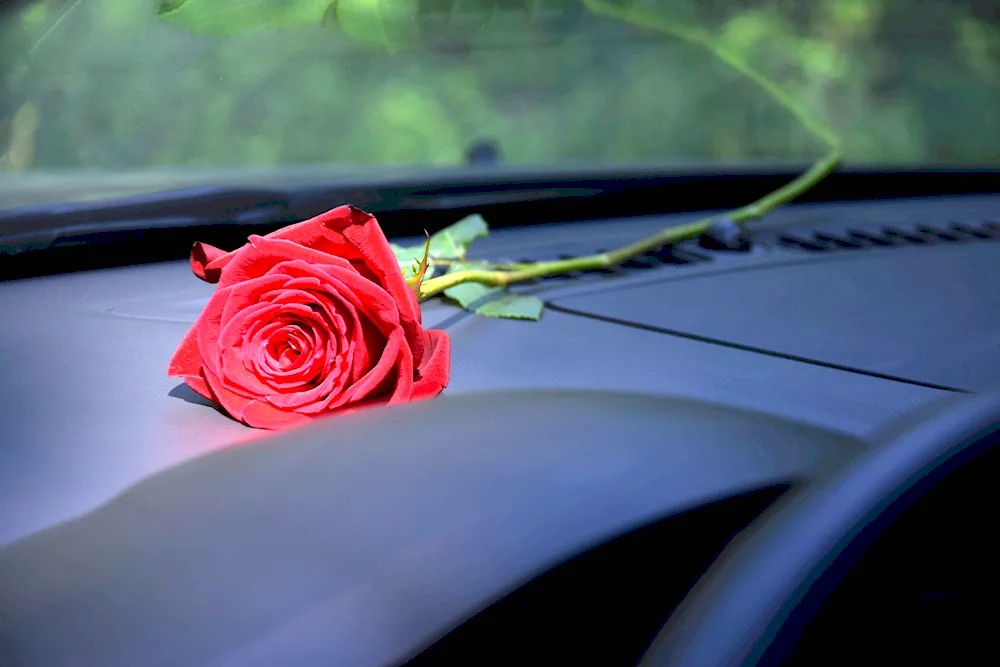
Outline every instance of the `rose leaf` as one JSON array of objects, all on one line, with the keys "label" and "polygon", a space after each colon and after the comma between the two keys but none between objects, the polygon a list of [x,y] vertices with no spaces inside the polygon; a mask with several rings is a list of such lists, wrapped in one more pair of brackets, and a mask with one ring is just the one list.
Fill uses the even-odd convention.
[{"label": "rose leaf", "polygon": [[221,35],[230,35],[265,28],[310,24],[320,25],[329,7],[336,0],[156,0],[156,15],[194,33]]},{"label": "rose leaf", "polygon": [[412,44],[419,35],[417,20],[419,8],[419,0],[337,0],[336,15],[341,27],[348,35],[361,42],[380,47],[390,53],[395,53]]},{"label": "rose leaf", "polygon": [[475,313],[480,315],[499,318],[539,320],[543,309],[543,302],[538,297],[527,295],[508,293],[504,296],[491,300],[476,308]]},{"label": "rose leaf", "polygon": [[455,301],[463,308],[472,312],[476,312],[476,306],[480,304],[485,298],[500,294],[504,292],[503,288],[497,287],[490,287],[481,283],[469,282],[453,286],[444,291],[445,296]]},{"label": "rose leaf", "polygon": [[439,231],[431,236],[430,254],[432,258],[455,258],[464,259],[473,240],[478,237],[486,237],[488,233],[488,225],[480,214],[473,214]]},{"label": "rose leaf", "polygon": [[[464,309],[475,314],[499,318],[538,320],[543,308],[543,302],[535,296],[511,293],[502,287],[492,287],[476,282],[468,282],[456,285],[445,290],[444,295],[457,303]],[[475,262],[456,266],[452,270],[476,269],[486,266],[486,262]]]},{"label": "rose leaf", "polygon": [[424,245],[414,246],[408,246],[404,247],[394,243],[390,243],[390,247],[393,251],[400,265],[409,265],[414,261],[420,259],[423,255]]}]

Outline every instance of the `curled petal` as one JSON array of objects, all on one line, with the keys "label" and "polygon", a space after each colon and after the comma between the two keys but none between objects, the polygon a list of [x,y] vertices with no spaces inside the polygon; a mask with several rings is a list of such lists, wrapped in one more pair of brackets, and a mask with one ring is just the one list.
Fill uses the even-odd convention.
[{"label": "curled petal", "polygon": [[396,329],[390,336],[376,365],[357,382],[353,384],[337,397],[331,396],[326,401],[319,401],[311,405],[300,408],[301,412],[313,415],[334,410],[370,398],[384,398],[386,403],[396,398],[396,402],[405,401],[408,397],[413,381],[412,354],[406,345],[405,336],[400,329]]},{"label": "curled petal", "polygon": [[[355,382],[375,364],[371,355],[378,354],[385,345],[386,337],[366,318],[362,318],[354,304],[337,291],[321,291],[290,289],[274,296],[271,303],[307,303],[319,311],[330,325],[336,338],[338,349],[334,365],[342,364],[347,375],[338,379],[334,389],[338,391],[348,384]],[[300,285],[294,279],[288,283],[289,288]]]},{"label": "curled petal", "polygon": [[172,377],[182,377],[188,375],[199,375],[202,365],[201,357],[198,346],[197,328],[193,325],[185,334],[169,362],[167,376]]},{"label": "curled petal", "polygon": [[420,359],[423,353],[420,333],[421,313],[416,296],[406,283],[398,264],[398,261],[376,219],[371,216],[354,208],[352,219],[354,223],[343,228],[343,235],[355,248],[378,277],[381,284],[397,303],[401,321],[415,358]]},{"label": "curled petal", "polygon": [[[331,356],[336,355],[345,345],[327,340],[326,336],[311,329],[307,330],[285,321],[276,321],[264,324],[254,323],[245,333],[240,352],[244,368],[258,375],[274,392],[285,393],[300,391],[303,385],[317,381],[326,376],[331,365]],[[293,348],[296,358],[289,362]]]},{"label": "curled petal", "polygon": [[199,278],[210,283],[218,282],[221,271],[220,260],[230,254],[216,247],[200,242],[194,242],[190,256],[190,263],[193,273]]},{"label": "curled petal", "polygon": [[400,326],[399,314],[396,302],[384,289],[361,276],[352,269],[347,269],[334,265],[313,265],[300,260],[294,260],[283,263],[275,268],[285,274],[295,277],[315,277],[324,284],[328,293],[339,295],[371,319],[374,324],[387,334]]},{"label": "curled petal", "polygon": [[349,261],[343,258],[296,244],[290,241],[252,235],[249,239],[249,243],[234,253],[221,272],[219,283],[220,287],[227,287],[265,276],[276,266],[287,261],[298,260],[311,264],[335,265],[348,270],[354,270]]},{"label": "curled petal", "polygon": [[[243,342],[249,329],[257,322],[279,322],[308,328],[320,335],[322,348],[326,348],[328,339],[333,333],[328,330],[326,322],[313,310],[301,304],[277,304],[264,302],[247,308],[225,324],[220,334],[219,342],[221,371],[220,378],[227,387],[237,393],[253,397],[266,396],[277,391],[273,385],[262,378],[260,373],[250,370],[244,362],[245,356],[255,354],[256,350],[247,350],[243,348]],[[300,383],[304,384],[313,378],[300,377]]]},{"label": "curled petal", "polygon": [[226,322],[236,316],[240,311],[258,302],[269,292],[282,289],[290,279],[289,275],[271,274],[233,285],[228,291],[228,295],[221,316],[221,321]]},{"label": "curled petal", "polygon": [[411,400],[421,400],[439,395],[448,384],[450,379],[450,338],[446,332],[439,330],[429,330],[424,332],[427,337],[427,343],[425,349],[425,356],[417,370],[411,393]]}]

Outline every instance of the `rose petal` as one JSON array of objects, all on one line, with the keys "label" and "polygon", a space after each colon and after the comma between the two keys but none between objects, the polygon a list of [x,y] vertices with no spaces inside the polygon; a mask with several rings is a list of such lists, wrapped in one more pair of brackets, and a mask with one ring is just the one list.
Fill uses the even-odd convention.
[{"label": "rose petal", "polygon": [[[302,222],[279,229],[264,237],[252,236],[248,245],[229,253],[205,244],[196,244],[191,257],[192,268],[196,275],[210,282],[222,282],[222,274],[235,260],[240,269],[232,269],[235,278],[225,284],[232,284],[242,279],[263,275],[267,268],[248,266],[244,264],[254,259],[260,260],[259,254],[246,257],[241,254],[260,240],[271,241],[286,241],[298,248],[318,251],[331,256],[345,259],[366,277],[373,277],[397,302],[401,320],[408,340],[418,362],[423,354],[420,332],[421,314],[416,296],[406,285],[394,254],[377,220],[371,215],[352,206],[341,206]],[[356,260],[362,260],[367,270],[363,270]]]},{"label": "rose petal", "polygon": [[273,291],[281,290],[291,278],[281,274],[270,274],[233,285],[229,288],[228,295],[221,317],[221,322],[226,322],[244,309],[264,299],[265,295]]},{"label": "rose petal", "polygon": [[334,265],[356,273],[350,262],[343,258],[296,244],[290,241],[250,235],[248,244],[236,251],[222,270],[219,282],[220,287],[227,287],[267,275],[277,265],[293,260],[298,260],[311,264]]},{"label": "rose petal", "polygon": [[[244,350],[242,343],[246,332],[253,323],[260,320],[271,321],[278,320],[302,327],[313,327],[322,337],[322,344],[325,348],[330,333],[326,324],[320,315],[306,306],[295,303],[265,303],[253,304],[238,314],[224,326],[219,339],[220,357],[222,365],[221,381],[231,390],[242,395],[266,397],[276,389],[262,380],[254,370],[248,369],[244,361],[244,354],[254,354],[255,351]],[[299,377],[300,384],[304,384],[313,378]]]},{"label": "rose petal", "polygon": [[207,376],[209,374],[219,375],[219,351],[218,344],[219,336],[222,326],[222,313],[232,288],[224,288],[218,287],[196,320],[193,328],[197,331],[198,349]]},{"label": "rose petal", "polygon": [[394,253],[377,221],[373,216],[351,207],[351,224],[342,228],[343,235],[355,248],[380,279],[381,286],[395,299],[412,350],[417,353],[421,343],[417,331],[421,322],[421,313],[416,296],[412,290],[407,286]]},{"label": "rose petal", "polygon": [[184,378],[192,388],[216,401],[235,418],[260,428],[284,428],[330,412],[353,412],[362,407],[430,398],[439,394],[450,380],[450,340],[444,331],[423,331],[418,301],[406,284],[397,261],[375,217],[347,205],[265,236],[250,236],[248,244],[229,254],[208,244],[194,244],[191,255],[192,271],[202,279],[220,284],[199,319],[183,339],[171,361],[167,374]]},{"label": "rose petal", "polygon": [[194,391],[207,399],[215,401],[215,397],[203,375],[201,355],[198,349],[197,332],[196,327],[192,326],[186,333],[174,354],[168,366],[167,377],[179,377]]},{"label": "rose petal", "polygon": [[297,409],[337,395],[346,384],[347,370],[346,362],[342,359],[334,362],[321,379],[318,385],[311,387],[301,384],[297,391],[277,394],[268,394],[262,398],[276,407],[284,409]]},{"label": "rose petal", "polygon": [[193,245],[190,256],[190,265],[194,274],[201,279],[210,283],[214,283],[218,282],[222,268],[209,268],[212,262],[219,259],[228,254],[224,251],[213,246],[196,241]]},{"label": "rose petal", "polygon": [[262,401],[251,401],[243,410],[241,420],[248,425],[256,428],[272,430],[282,430],[307,423],[314,418],[292,411],[284,411]]},{"label": "rose petal", "polygon": [[167,377],[180,377],[186,375],[198,375],[202,366],[202,361],[198,347],[197,327],[193,326],[188,329],[171,358],[168,367]]},{"label": "rose petal", "polygon": [[352,349],[354,356],[350,369],[351,374],[350,384],[356,383],[373,368],[385,347],[387,339],[377,327],[367,319],[361,320],[361,341],[353,343]]},{"label": "rose petal", "polygon": [[330,397],[326,400],[302,407],[299,411],[306,414],[315,414],[336,409],[364,399],[380,397],[380,393],[384,393],[388,398],[387,403],[393,399],[397,402],[405,401],[409,394],[413,380],[412,354],[406,344],[405,335],[401,329],[395,329],[389,338],[379,360],[374,367],[357,382],[348,387],[339,397]]},{"label": "rose petal", "polygon": [[246,308],[224,324],[217,339],[218,359],[217,372],[213,369],[218,378],[229,390],[247,397],[251,397],[272,391],[270,387],[259,380],[253,372],[247,369],[243,363],[243,354],[242,345],[236,343],[236,339],[242,339],[242,335],[248,326],[255,321],[273,321],[282,311],[282,307],[267,303],[259,303]]},{"label": "rose petal", "polygon": [[380,359],[374,368],[344,393],[347,402],[355,402],[370,397],[378,397],[386,379],[396,380],[390,388],[392,396],[398,400],[405,400],[409,395],[413,379],[412,354],[406,344],[405,336],[401,330],[396,330],[390,337]]},{"label": "rose petal", "polygon": [[[322,292],[310,290],[288,290],[274,296],[272,303],[286,303],[297,302],[320,308],[329,320],[330,328],[336,330],[337,340],[347,368],[352,369],[352,382],[369,370],[372,364],[368,351],[376,346],[384,347],[386,337],[376,332],[374,336],[367,335],[372,325],[365,326],[354,305],[339,292],[334,284],[324,285]],[[288,282],[289,287],[296,284],[296,278]],[[314,278],[301,278],[304,282]]]},{"label": "rose petal", "polygon": [[241,346],[244,333],[257,322],[266,323],[285,321],[284,316],[289,315],[308,315],[309,309],[296,304],[275,304],[267,301],[263,301],[248,306],[235,313],[232,317],[222,323],[217,341],[220,352],[230,348]]},{"label": "rose petal", "polygon": [[[271,240],[289,241],[298,246],[328,253],[334,256],[343,257],[344,252],[352,254],[353,247],[345,243],[342,235],[337,231],[344,225],[351,224],[357,215],[368,215],[352,207],[340,206],[308,220],[281,228],[263,237],[255,237]],[[205,254],[206,264],[204,268],[195,269],[194,250],[192,252],[192,267],[197,275],[204,274],[209,282],[218,282],[221,272],[245,246],[232,252],[226,253],[216,248],[202,244],[206,248],[211,248],[210,254]]]},{"label": "rose petal", "polygon": [[[368,277],[375,276],[377,283],[390,294],[396,303],[407,339],[417,361],[422,358],[421,313],[416,296],[406,284],[396,258],[383,231],[375,217],[351,205],[338,207],[311,219],[280,229],[264,237],[270,240],[285,240],[304,247],[349,260],[359,272]],[[369,271],[363,271],[354,260],[362,260]]]},{"label": "rose petal", "polygon": [[[313,361],[316,345],[315,337],[311,331],[307,333],[300,328],[280,319],[265,323],[258,321],[253,322],[244,332],[241,344],[243,363],[247,370],[257,373],[271,381],[278,379],[288,380],[300,376]],[[289,349],[294,348],[298,356],[292,363],[282,366],[278,355],[280,351],[271,349],[279,343],[284,343],[282,355],[286,355]]]},{"label": "rose petal", "polygon": [[398,311],[396,303],[388,293],[378,285],[360,276],[356,271],[333,265],[324,265],[316,266],[300,260],[284,261],[278,268],[282,273],[295,277],[316,277],[325,285],[327,293],[336,294],[353,305],[366,316],[388,336],[400,324]]},{"label": "rose petal", "polygon": [[210,373],[205,373],[205,377],[216,396],[216,400],[226,411],[229,415],[251,427],[276,430],[302,424],[311,419],[307,416],[288,411],[282,411],[261,401],[241,396],[230,391],[223,386],[218,378]]},{"label": "rose petal", "polygon": [[229,414],[235,418],[242,421],[242,413],[243,409],[252,399],[248,397],[237,394],[226,388],[215,374],[205,369],[204,375],[218,402],[226,411]]},{"label": "rose petal", "polygon": [[434,397],[440,394],[450,381],[450,339],[447,333],[441,330],[429,330],[424,332],[427,337],[425,357],[416,371],[416,379],[413,384],[410,398],[414,401]]},{"label": "rose petal", "polygon": [[[352,327],[349,345],[349,355],[347,360],[351,375],[346,384],[354,384],[373,368],[386,346],[387,337],[395,329],[391,322],[387,323],[374,312],[347,287],[338,280],[331,278],[327,273],[321,273],[327,280],[326,293],[336,298],[338,303],[344,306],[352,316]],[[281,269],[293,274],[298,269],[311,271],[313,267],[303,266],[286,266]],[[378,290],[376,285],[372,290]],[[283,294],[280,299],[286,298]]]},{"label": "rose petal", "polygon": [[[328,356],[337,354],[339,343],[328,341],[326,337],[311,329],[307,331],[295,325],[276,322],[262,327],[251,337],[245,336],[242,353],[245,366],[253,372],[258,373],[267,384],[279,392],[290,391],[327,374],[330,365]],[[297,358],[285,367],[280,367],[280,360],[275,358],[270,348],[279,340],[284,340],[290,350],[294,344],[297,349]]]}]

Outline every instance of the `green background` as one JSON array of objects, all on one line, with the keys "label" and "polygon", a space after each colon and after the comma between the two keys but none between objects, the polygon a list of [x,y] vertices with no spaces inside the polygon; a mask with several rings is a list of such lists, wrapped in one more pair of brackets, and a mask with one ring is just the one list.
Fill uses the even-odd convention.
[{"label": "green background", "polygon": [[[783,109],[700,47],[589,12],[579,0],[262,0],[37,0],[6,8],[0,18],[0,170],[268,165],[326,163],[369,165],[455,165],[476,141],[496,141],[504,162],[524,165],[720,162],[799,160],[815,157],[823,150]],[[721,43],[759,68],[837,128],[849,162],[908,163],[1000,163],[1000,2],[905,0],[700,0],[639,0],[671,17],[709,28]]]}]

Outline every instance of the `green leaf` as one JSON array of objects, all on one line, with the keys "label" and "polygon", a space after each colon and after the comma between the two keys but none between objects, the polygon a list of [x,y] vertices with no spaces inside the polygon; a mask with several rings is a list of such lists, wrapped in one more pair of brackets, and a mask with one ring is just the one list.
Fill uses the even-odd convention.
[{"label": "green leaf", "polygon": [[480,283],[470,282],[456,285],[445,290],[444,295],[449,298],[452,299],[465,309],[472,312],[476,312],[474,305],[478,302],[487,297],[504,292],[503,288],[497,287],[490,287]]},{"label": "green leaf", "polygon": [[505,296],[489,301],[475,309],[475,313],[480,315],[499,318],[538,320],[542,314],[543,303],[540,299],[534,296],[509,293]]},{"label": "green leaf", "polygon": [[263,28],[313,24],[320,25],[328,8],[335,0],[156,0],[156,12],[158,16],[195,33],[219,35],[228,35],[252,31]]},{"label": "green leaf", "polygon": [[478,283],[471,282],[457,285],[445,290],[444,295],[454,300],[467,311],[484,316],[499,318],[538,320],[543,309],[543,302],[534,296],[511,293],[501,287],[491,287]]},{"label": "green leaf", "polygon": [[[444,295],[458,303],[464,309],[475,314],[492,317],[503,318],[538,320],[543,308],[543,302],[534,296],[511,293],[503,287],[491,287],[475,281],[456,285],[445,290]],[[478,261],[452,265],[450,273],[463,270],[487,268],[488,262]]]},{"label": "green leaf", "polygon": [[398,262],[402,265],[407,264],[422,257],[424,248],[423,246],[410,246],[404,247],[394,243],[389,244],[394,253]]},{"label": "green leaf", "polygon": [[338,20],[343,30],[349,35],[359,41],[381,47],[390,53],[398,52],[415,42],[419,35],[417,16],[419,8],[419,0],[338,0],[336,10]]},{"label": "green leaf", "polygon": [[[445,296],[455,301],[465,309],[474,312],[474,305],[485,297],[502,292],[504,288],[490,287],[474,281],[453,286],[444,291]],[[446,273],[454,273],[459,271],[489,269],[488,261],[478,260],[469,262],[452,264]]]},{"label": "green leaf", "polygon": [[456,258],[463,259],[474,239],[478,237],[486,237],[488,233],[488,226],[480,214],[473,214],[447,227],[431,236],[430,254],[432,258]]}]

